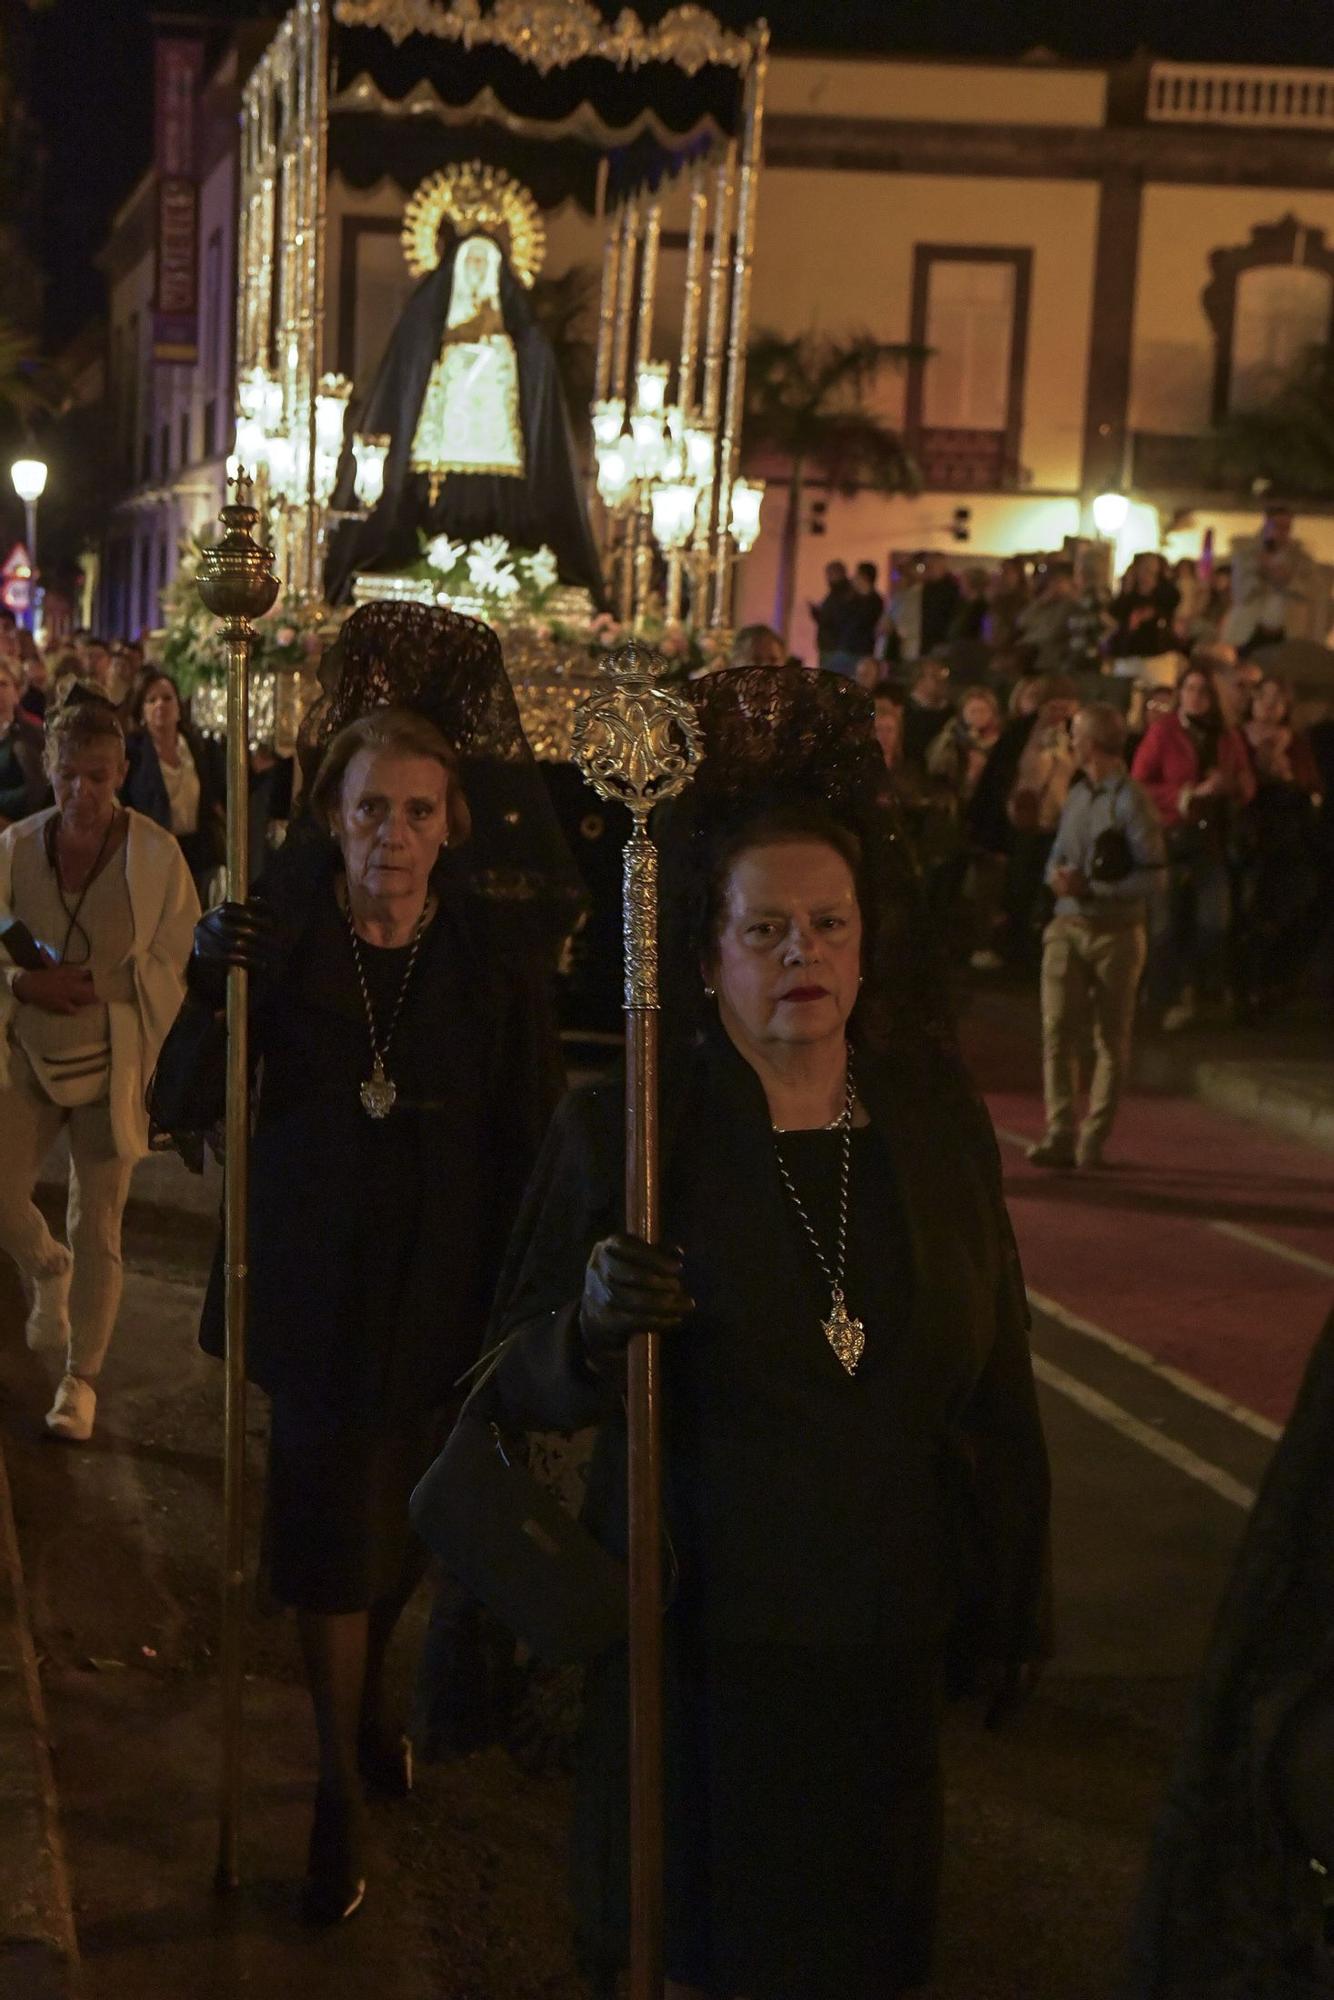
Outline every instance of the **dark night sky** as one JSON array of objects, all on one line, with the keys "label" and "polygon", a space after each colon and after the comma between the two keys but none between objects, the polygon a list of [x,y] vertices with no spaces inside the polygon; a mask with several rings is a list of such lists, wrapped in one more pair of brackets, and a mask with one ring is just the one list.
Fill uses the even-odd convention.
[{"label": "dark night sky", "polygon": [[[1139,47],[1182,58],[1334,66],[1334,4],[1329,0],[1268,0],[1264,6],[1213,0],[975,0],[769,0],[766,11],[778,46],[927,54],[1016,56],[1039,45],[1075,60],[1126,57]],[[109,216],[147,163],[151,143],[149,0],[58,0],[31,28],[29,99],[43,129],[48,164],[39,254],[50,275],[46,325],[51,342],[65,339],[99,303],[99,282],[90,262],[104,238]],[[235,4],[192,7],[178,0],[172,11],[221,18],[283,10]],[[742,25],[761,11],[761,0],[715,0],[715,11],[734,24]],[[638,10],[649,19],[665,8],[645,3]]]}]

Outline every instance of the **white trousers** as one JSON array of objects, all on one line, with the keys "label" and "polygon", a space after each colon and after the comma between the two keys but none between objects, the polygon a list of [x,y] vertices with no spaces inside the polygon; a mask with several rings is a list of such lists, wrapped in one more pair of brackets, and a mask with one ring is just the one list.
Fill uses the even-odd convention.
[{"label": "white trousers", "polygon": [[10,1045],[10,1083],[0,1091],[0,1247],[11,1256],[25,1279],[52,1275],[62,1267],[63,1253],[32,1197],[41,1167],[63,1128],[68,1134],[71,1162],[66,1219],[73,1264],[70,1298],[69,1370],[92,1380],[99,1373],[110,1343],[122,1291],[121,1224],[134,1164],[116,1155],[107,1100],[71,1109],[55,1105],[42,1092],[22,1051]]}]

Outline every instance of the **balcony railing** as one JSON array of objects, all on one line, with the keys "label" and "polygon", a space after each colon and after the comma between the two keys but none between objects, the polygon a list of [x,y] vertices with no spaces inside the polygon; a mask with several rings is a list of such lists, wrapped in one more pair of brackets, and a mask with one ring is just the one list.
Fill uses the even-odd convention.
[{"label": "balcony railing", "polygon": [[1236,126],[1334,130],[1334,70],[1155,62],[1150,73],[1147,113],[1150,120]]}]

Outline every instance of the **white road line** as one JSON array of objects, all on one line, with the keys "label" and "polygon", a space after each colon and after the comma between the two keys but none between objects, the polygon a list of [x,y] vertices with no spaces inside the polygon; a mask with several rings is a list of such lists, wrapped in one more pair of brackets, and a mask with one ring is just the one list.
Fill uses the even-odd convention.
[{"label": "white road line", "polygon": [[1223,1221],[1211,1221],[1208,1226],[1218,1233],[1295,1265],[1313,1271],[1334,1281],[1334,1263],[1308,1252],[1288,1245],[1259,1231]]},{"label": "white road line", "polygon": [[[1099,1343],[1117,1355],[1157,1375],[1180,1392],[1230,1418],[1268,1440],[1275,1441],[1282,1435],[1282,1426],[1207,1386],[1167,1363],[1158,1361],[1153,1355],[1079,1315],[1030,1287],[1027,1295],[1034,1308],[1070,1330]],[[1236,1225],[1214,1222],[1209,1225],[1217,1231],[1318,1270],[1334,1279],[1334,1266]],[[1021,1135],[996,1125],[997,1138],[1009,1145],[1023,1150],[1030,1142]]]},{"label": "white road line", "polygon": [[1156,1374],[1178,1391],[1235,1421],[1270,1441],[1276,1441],[1282,1434],[1282,1426],[1189,1376],[1169,1364],[1157,1360],[1148,1352],[1090,1321],[1078,1316],[1057,1302],[1029,1287],[1028,1297],[1034,1309],[1070,1331],[1103,1345],[1119,1357]]},{"label": "white road line", "polygon": [[1256,1492],[1194,1452],[1141,1421],[1071,1375],[1037,1355],[1032,1363],[1037,1379],[1095,1418],[1173,1466],[1176,1470],[1211,1489],[1222,1498],[1245,1511],[1253,1505]]}]

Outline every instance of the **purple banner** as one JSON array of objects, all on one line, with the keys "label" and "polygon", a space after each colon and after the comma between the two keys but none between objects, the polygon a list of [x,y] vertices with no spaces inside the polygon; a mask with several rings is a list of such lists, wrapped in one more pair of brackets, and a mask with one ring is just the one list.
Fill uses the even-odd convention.
[{"label": "purple banner", "polygon": [[196,105],[203,64],[203,44],[196,38],[160,37],[155,46],[155,162],[157,174],[156,282],[153,324],[153,359],[158,362],[193,364],[198,360],[198,191],[196,175]]}]

